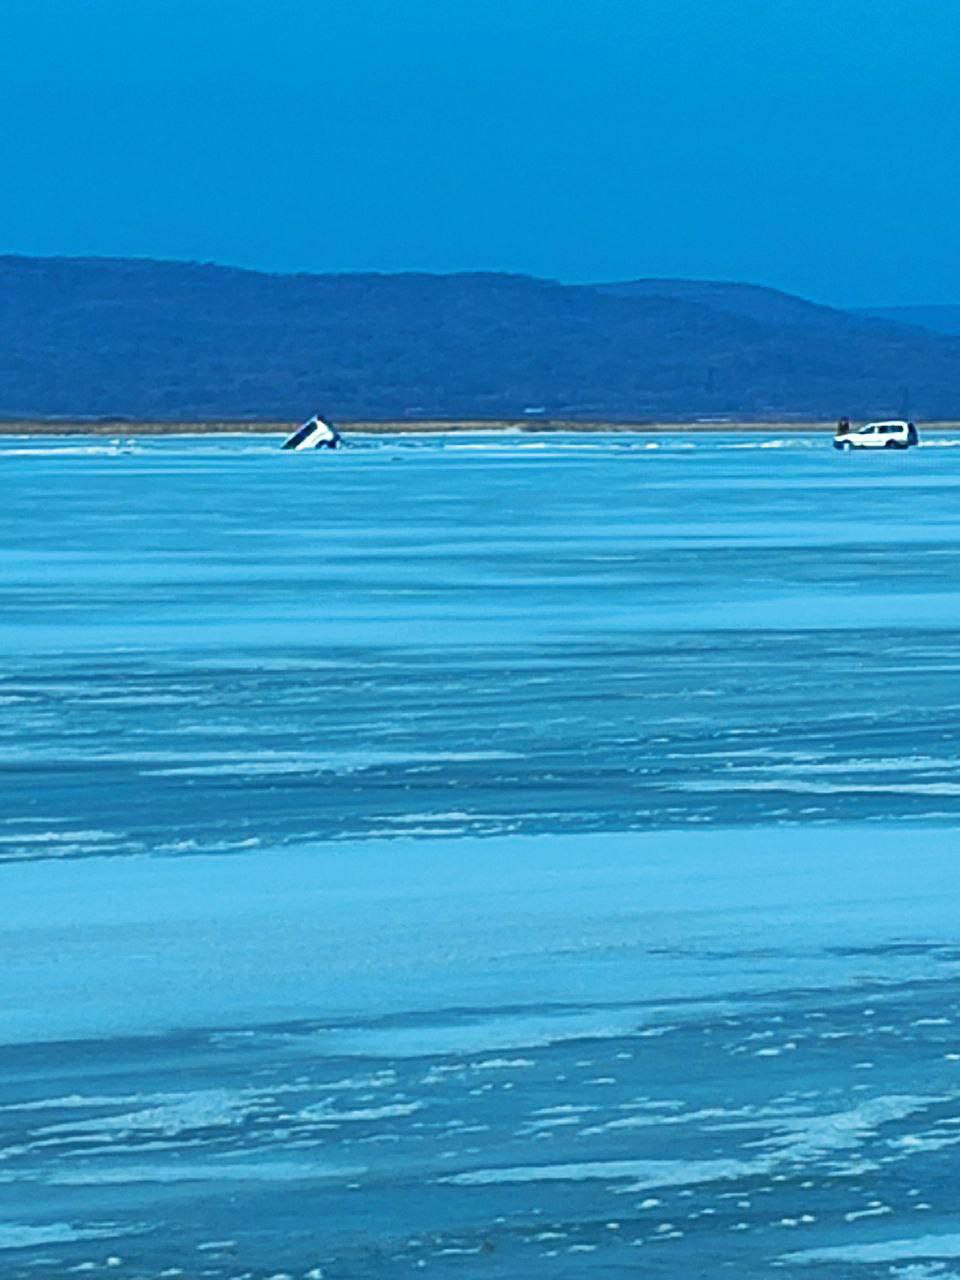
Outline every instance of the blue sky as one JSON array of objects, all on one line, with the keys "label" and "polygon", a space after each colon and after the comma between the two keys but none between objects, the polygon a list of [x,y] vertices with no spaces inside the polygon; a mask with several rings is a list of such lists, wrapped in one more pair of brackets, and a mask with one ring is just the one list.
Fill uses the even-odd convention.
[{"label": "blue sky", "polygon": [[0,158],[5,194],[0,201],[0,251],[208,259],[273,270],[511,270],[570,280],[673,276],[753,280],[839,304],[960,302],[960,262],[955,213],[960,195],[960,13],[955,0],[2,0],[0,7]]}]

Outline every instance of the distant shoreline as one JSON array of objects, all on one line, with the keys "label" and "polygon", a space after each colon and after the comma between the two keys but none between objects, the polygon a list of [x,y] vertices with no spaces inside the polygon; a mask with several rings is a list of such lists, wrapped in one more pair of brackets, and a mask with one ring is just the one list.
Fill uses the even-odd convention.
[{"label": "distant shoreline", "polygon": [[[833,434],[834,421],[747,421],[623,422],[550,420],[543,419],[384,421],[346,421],[338,419],[337,424],[345,434],[426,434],[488,432],[541,432],[665,434],[742,433],[805,433]],[[24,420],[0,422],[0,436],[71,436],[214,435],[236,434],[279,435],[290,433],[297,424],[293,422],[209,420],[173,422],[139,421]],[[921,432],[960,430],[960,421],[920,422]]]}]

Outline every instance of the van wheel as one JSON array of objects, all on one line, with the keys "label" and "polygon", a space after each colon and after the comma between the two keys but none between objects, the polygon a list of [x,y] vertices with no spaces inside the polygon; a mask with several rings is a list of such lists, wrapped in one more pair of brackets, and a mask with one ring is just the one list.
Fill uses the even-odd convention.
[{"label": "van wheel", "polygon": [[885,443],[884,447],[887,449],[894,449],[899,447],[897,443],[893,440],[890,440]]}]

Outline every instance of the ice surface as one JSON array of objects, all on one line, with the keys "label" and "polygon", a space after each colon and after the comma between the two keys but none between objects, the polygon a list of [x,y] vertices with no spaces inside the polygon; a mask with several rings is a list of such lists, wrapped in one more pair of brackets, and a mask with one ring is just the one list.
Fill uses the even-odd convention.
[{"label": "ice surface", "polygon": [[422,1270],[439,1277],[822,1275],[878,1280],[950,1280],[960,1159],[960,957],[955,890],[960,806],[957,451],[939,446],[890,457],[840,457],[818,437],[519,434],[359,439],[337,456],[291,455],[252,438],[0,442],[0,938],[0,1240],[3,1280],[107,1272],[120,1278],[322,1276],[359,1280]]},{"label": "ice surface", "polygon": [[[947,1233],[940,1235],[924,1235],[911,1239],[899,1239],[869,1244],[851,1244],[820,1249],[812,1249],[786,1255],[785,1260],[803,1263],[835,1263],[842,1262],[865,1263],[886,1262],[920,1258],[960,1258],[960,1233]],[[937,1274],[931,1270],[928,1274]]]}]

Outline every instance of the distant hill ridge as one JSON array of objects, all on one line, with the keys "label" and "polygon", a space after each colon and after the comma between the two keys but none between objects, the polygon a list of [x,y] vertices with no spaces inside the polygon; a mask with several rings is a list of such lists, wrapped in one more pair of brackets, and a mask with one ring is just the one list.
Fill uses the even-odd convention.
[{"label": "distant hill ridge", "polygon": [[960,416],[960,336],[920,326],[899,309],[881,314],[840,311],[753,284],[650,279],[579,286],[503,273],[272,274],[207,264],[128,259],[0,257],[0,415],[7,417],[108,416],[166,420],[210,418],[295,419],[319,408],[342,419],[557,417],[620,421],[698,417],[816,417],[884,415],[910,410],[917,417]]},{"label": "distant hill ridge", "polygon": [[917,326],[931,331],[960,336],[960,306],[952,305],[931,305],[929,306],[906,306],[886,308],[860,309],[859,314],[883,320]]},{"label": "distant hill ridge", "polygon": [[665,297],[695,302],[718,310],[768,323],[812,325],[835,323],[837,318],[847,313],[834,308],[814,303],[769,287],[737,282],[722,282],[676,279],[643,279],[634,281],[595,285],[597,289],[609,295],[636,298]]}]

